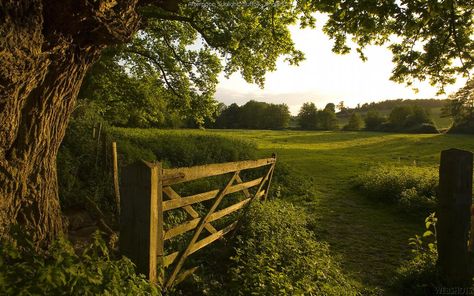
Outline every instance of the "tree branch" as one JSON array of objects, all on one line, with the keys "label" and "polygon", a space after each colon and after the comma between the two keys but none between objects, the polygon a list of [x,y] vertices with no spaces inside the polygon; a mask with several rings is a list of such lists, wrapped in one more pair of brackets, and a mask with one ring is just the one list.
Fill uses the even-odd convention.
[{"label": "tree branch", "polygon": [[182,99],[184,99],[175,89],[168,80],[166,72],[161,64],[157,59],[146,53],[132,48],[127,48],[125,51],[141,56],[153,62],[158,68],[162,74],[164,81],[167,86],[173,93],[173,94]]},{"label": "tree branch", "polygon": [[138,6],[142,6],[153,5],[170,12],[177,12],[179,9],[179,4],[182,0],[139,0],[138,2]]},{"label": "tree branch", "polygon": [[163,35],[163,39],[168,48],[172,51],[173,55],[181,64],[185,65],[189,65],[194,66],[194,63],[188,62],[189,61],[184,61],[178,54],[175,50],[175,49],[171,44],[167,38],[167,37]]},{"label": "tree branch", "polygon": [[450,26],[452,30],[453,37],[456,46],[457,52],[458,57],[461,63],[463,72],[468,76],[466,77],[470,77],[470,74],[464,62],[463,53],[467,54],[469,59],[472,61],[473,59],[468,52],[463,52],[461,47],[459,43],[459,39],[457,30],[456,21],[457,16],[456,16],[454,0],[451,4],[451,9]]}]

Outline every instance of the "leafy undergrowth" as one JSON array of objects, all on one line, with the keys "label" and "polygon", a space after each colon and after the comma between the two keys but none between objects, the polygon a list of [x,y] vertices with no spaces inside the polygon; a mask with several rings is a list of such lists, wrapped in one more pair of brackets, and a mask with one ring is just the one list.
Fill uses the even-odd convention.
[{"label": "leafy undergrowth", "polygon": [[186,283],[181,286],[183,290],[173,291],[178,295],[291,295],[360,295],[360,292],[345,275],[341,272],[341,268],[331,255],[327,244],[316,240],[313,234],[307,227],[308,218],[304,210],[282,200],[274,200],[261,203],[254,202],[244,216],[234,238],[227,242],[227,253],[219,255],[213,252],[207,254],[209,261],[214,261],[213,265],[205,267]]},{"label": "leafy undergrowth", "polygon": [[422,214],[434,210],[436,203],[436,189],[438,185],[438,173],[436,169],[432,168],[425,168],[413,166],[392,166],[382,165],[373,168],[360,176],[357,181],[358,189],[368,197],[382,202],[391,203],[395,203],[402,209],[409,211],[415,211]]},{"label": "leafy undergrowth", "polygon": [[26,238],[25,234],[16,234],[14,240],[1,242],[0,253],[0,290],[3,295],[161,295],[157,288],[149,283],[143,275],[136,275],[134,266],[130,260],[124,257],[119,259],[112,258],[105,243],[101,238],[99,233],[95,233],[93,243],[87,247],[81,255],[76,255],[72,246],[67,240],[59,239],[52,243],[47,251],[38,252],[30,241]]},{"label": "leafy undergrowth", "polygon": [[254,294],[261,295],[357,295],[357,290],[341,272],[340,267],[329,253],[328,245],[315,239],[314,235],[307,229],[307,218],[304,209],[296,207],[288,202],[276,200],[268,203],[255,203],[246,214],[239,234],[236,238],[236,255],[232,257],[233,265],[230,270],[232,284],[232,288],[236,295],[240,293],[246,295]]},{"label": "leafy undergrowth", "polygon": [[436,225],[437,219],[433,213],[425,219],[425,232],[421,235],[417,235],[409,240],[412,248],[412,258],[403,263],[398,269],[392,284],[394,290],[401,295],[409,295],[418,296],[439,294],[436,290],[443,287],[436,264],[438,256],[436,244]]}]

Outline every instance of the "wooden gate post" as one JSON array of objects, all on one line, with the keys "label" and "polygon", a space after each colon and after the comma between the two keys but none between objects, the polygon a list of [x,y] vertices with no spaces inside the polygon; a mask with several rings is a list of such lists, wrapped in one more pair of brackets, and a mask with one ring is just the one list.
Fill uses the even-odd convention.
[{"label": "wooden gate post", "polygon": [[473,155],[471,152],[455,149],[442,151],[439,173],[439,180],[437,237],[438,255],[438,265],[447,285],[452,286],[463,286],[470,281],[468,250],[468,238],[470,226],[472,197]]},{"label": "wooden gate post", "polygon": [[113,170],[114,188],[115,198],[117,210],[117,212],[120,216],[120,192],[119,185],[118,166],[118,162],[117,147],[116,142],[112,142],[112,146],[113,166]]},{"label": "wooden gate post", "polygon": [[163,257],[163,215],[159,208],[162,203],[162,195],[161,180],[162,168],[160,163],[154,164],[141,161],[133,164],[123,169],[121,181],[121,208],[120,231],[120,248],[121,254],[129,258],[137,267],[137,271],[146,275],[152,283],[157,283],[157,256]]}]

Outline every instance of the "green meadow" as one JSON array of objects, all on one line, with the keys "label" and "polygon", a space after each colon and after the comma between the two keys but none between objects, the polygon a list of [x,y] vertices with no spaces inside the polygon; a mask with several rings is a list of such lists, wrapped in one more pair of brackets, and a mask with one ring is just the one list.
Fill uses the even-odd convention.
[{"label": "green meadow", "polygon": [[370,168],[379,164],[403,164],[427,167],[438,167],[440,151],[451,148],[474,150],[474,137],[458,135],[413,135],[361,132],[314,132],[284,131],[209,131],[213,133],[217,133],[234,137],[242,137],[255,140],[262,156],[277,153],[278,159],[288,163],[313,181],[313,200],[301,201],[313,219],[312,226],[318,238],[328,242],[334,255],[341,261],[346,272],[363,286],[378,288],[384,288],[391,279],[402,261],[409,258],[410,254],[408,239],[423,230],[423,221],[425,217],[412,217],[400,212],[397,208],[384,204],[378,204],[357,193],[354,189],[353,179]]},{"label": "green meadow", "polygon": [[144,137],[165,133],[176,134],[217,134],[225,137],[249,139],[257,143],[259,156],[267,157],[276,152],[279,161],[289,164],[303,176],[312,181],[312,196],[303,200],[292,200],[293,203],[304,206],[311,218],[309,226],[319,240],[329,242],[331,253],[342,263],[343,271],[361,287],[385,291],[400,264],[410,258],[409,238],[423,231],[424,216],[409,215],[400,211],[397,207],[375,202],[360,194],[354,188],[354,179],[377,164],[410,165],[437,168],[440,152],[445,149],[456,148],[474,151],[474,137],[469,136],[440,134],[434,135],[416,135],[364,132],[316,132],[294,131],[202,130],[165,131],[161,130],[142,130]]}]

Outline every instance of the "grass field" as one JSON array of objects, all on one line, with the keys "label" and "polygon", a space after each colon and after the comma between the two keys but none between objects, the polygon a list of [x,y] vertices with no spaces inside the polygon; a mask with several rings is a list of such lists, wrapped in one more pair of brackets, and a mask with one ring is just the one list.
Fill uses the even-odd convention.
[{"label": "grass field", "polygon": [[[311,190],[313,194],[310,199],[292,201],[305,207],[312,218],[310,225],[319,240],[325,241],[330,244],[332,254],[341,262],[345,273],[362,287],[378,290],[384,295],[390,294],[386,290],[399,265],[411,255],[407,239],[423,231],[424,217],[412,217],[399,212],[396,207],[376,203],[353,190],[354,178],[372,166],[379,164],[401,163],[412,165],[415,160],[418,166],[438,167],[440,151],[453,147],[474,151],[474,137],[457,135],[414,135],[362,132],[314,132],[294,131],[194,130],[182,130],[171,133],[216,134],[254,140],[258,145],[260,156],[267,157],[275,151],[279,160],[288,163],[306,177],[312,180],[313,186]],[[157,133],[167,133],[157,129]]]},{"label": "grass field", "polygon": [[438,167],[440,151],[453,147],[474,151],[474,137],[457,135],[411,135],[359,132],[355,133],[334,132],[258,131],[208,131],[235,137],[243,137],[257,141],[262,156],[269,156],[273,151],[277,153],[279,159],[290,164],[313,181],[314,199],[309,201],[302,201],[313,218],[312,226],[318,238],[328,242],[334,255],[340,259],[346,272],[362,286],[384,289],[392,278],[397,267],[411,255],[408,243],[409,238],[422,231],[424,217],[408,217],[397,210],[384,204],[376,204],[353,190],[353,179],[368,168],[379,163],[398,163],[399,159],[402,163],[411,164],[416,160],[418,166]]}]

